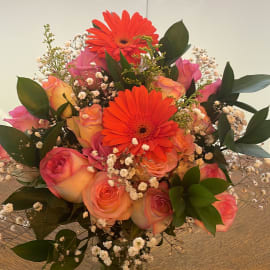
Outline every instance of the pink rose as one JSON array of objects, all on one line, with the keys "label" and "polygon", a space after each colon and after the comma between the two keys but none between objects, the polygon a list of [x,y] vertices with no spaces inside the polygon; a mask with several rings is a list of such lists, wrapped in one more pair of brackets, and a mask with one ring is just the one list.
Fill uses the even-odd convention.
[{"label": "pink rose", "polygon": [[206,102],[211,95],[216,93],[219,89],[222,81],[219,78],[217,81],[211,84],[207,85],[203,88],[199,90],[200,95],[197,98],[197,99],[200,103],[205,102]]},{"label": "pink rose", "polygon": [[176,135],[172,137],[172,142],[174,145],[176,150],[181,156],[184,155],[192,155],[194,152],[195,148],[194,139],[192,135],[191,134],[187,134],[186,135],[185,130],[179,128],[177,131]]},{"label": "pink rose", "polygon": [[135,201],[133,205],[133,210],[131,218],[136,225],[142,229],[147,230],[152,230],[154,234],[160,233],[166,229],[172,221],[173,212],[168,192],[168,186],[165,182],[161,182],[158,189],[153,188],[149,188],[142,199]]},{"label": "pink rose", "polygon": [[83,154],[87,156],[88,156],[88,160],[90,165],[100,170],[104,170],[106,166],[106,158],[111,152],[112,154],[112,147],[106,146],[103,145],[102,141],[104,136],[100,133],[102,132],[96,132],[92,137],[91,143],[91,147],[89,148],[84,148],[83,150]]},{"label": "pink rose", "polygon": [[189,89],[192,79],[196,82],[196,81],[200,79],[202,75],[201,74],[198,64],[194,64],[187,60],[183,60],[182,58],[179,58],[175,63],[179,73],[177,81],[181,83],[185,88],[186,90]]},{"label": "pink rose", "polygon": [[9,161],[10,159],[10,157],[3,147],[0,145],[0,161],[4,161],[2,160],[6,161]]},{"label": "pink rose", "polygon": [[94,181],[89,183],[89,185],[84,189],[83,194],[83,201],[92,216],[99,219],[105,219],[107,222],[107,224],[113,225],[116,220],[126,220],[130,218],[131,214],[131,207],[132,203],[128,193],[126,191],[124,186],[115,184],[113,187],[108,184],[109,179],[106,172],[98,172],[95,177]]},{"label": "pink rose", "polygon": [[[73,96],[73,92],[72,87],[67,84],[59,79],[53,76],[49,76],[47,82],[43,82],[42,85],[45,90],[47,95],[49,99],[50,106],[56,111],[62,105],[66,103],[67,103],[67,99],[72,105],[76,105],[75,99]],[[70,117],[72,114],[72,109],[70,105],[69,104],[62,114],[62,117],[65,118]]]},{"label": "pink rose", "polygon": [[173,97],[174,98],[177,100],[182,96],[185,94],[186,90],[183,85],[177,82],[163,76],[157,76],[156,80],[154,81],[153,86],[154,88],[161,89],[162,94],[163,98],[169,97]]},{"label": "pink rose", "polygon": [[88,171],[87,168],[89,164],[87,158],[77,151],[73,149],[60,147],[59,148],[55,148],[48,152],[45,157],[41,160],[40,165],[40,173],[42,177],[45,181],[50,191],[56,196],[64,199],[71,202],[78,203],[82,202],[82,192],[88,183],[92,182],[94,178],[94,173]]},{"label": "pink rose", "polygon": [[85,148],[91,147],[91,144],[93,135],[102,130],[102,108],[99,104],[95,104],[90,107],[86,107],[80,110],[79,116],[74,116],[71,118],[67,119],[67,124],[69,129],[73,131],[81,145]]},{"label": "pink rose", "polygon": [[29,130],[33,128],[37,129],[40,128],[47,128],[49,123],[47,120],[41,120],[35,117],[27,111],[27,109],[23,106],[17,106],[16,108],[9,112],[9,115],[13,118],[11,119],[3,119],[10,124],[15,128],[19,130],[25,132],[23,131]]},{"label": "pink rose", "polygon": [[[99,83],[101,83],[101,80],[96,78],[95,73],[102,70],[100,69],[102,68],[106,70],[107,70],[107,67],[105,59],[103,59],[99,58],[97,54],[92,52],[91,52],[89,48],[85,48],[85,50],[81,52],[81,54],[74,60],[67,64],[68,68],[68,70],[73,78],[77,79],[78,80],[80,85],[88,87],[88,88],[93,90],[97,88]],[[93,78],[93,83],[90,85],[85,81],[89,78]],[[95,65],[91,64],[93,63],[97,64]]]},{"label": "pink rose", "polygon": [[[232,224],[235,218],[237,210],[237,206],[236,202],[235,197],[225,192],[222,193],[215,196],[219,201],[214,202],[212,205],[216,208],[220,215],[223,223],[225,225],[220,224],[216,225],[216,231],[219,232],[226,232]],[[204,229],[206,229],[202,222],[198,220],[195,220],[195,223],[200,227]]]},{"label": "pink rose", "polygon": [[175,150],[172,151],[166,154],[167,158],[167,160],[166,162],[162,161],[157,162],[153,160],[148,160],[147,158],[143,158],[141,162],[140,161],[140,166],[142,166],[150,175],[158,177],[162,177],[166,175],[166,173],[170,172],[171,171],[177,166],[178,160],[177,154]]},{"label": "pink rose", "polygon": [[226,177],[223,171],[219,168],[217,163],[213,163],[211,164],[207,164],[203,165],[200,169],[200,179],[202,180],[208,178],[218,178],[226,180]]}]

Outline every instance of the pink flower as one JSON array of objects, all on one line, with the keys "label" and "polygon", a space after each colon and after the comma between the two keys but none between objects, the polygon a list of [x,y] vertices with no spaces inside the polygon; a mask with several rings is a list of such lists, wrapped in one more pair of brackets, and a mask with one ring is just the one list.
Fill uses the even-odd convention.
[{"label": "pink flower", "polygon": [[196,82],[196,81],[200,79],[202,75],[199,69],[199,65],[198,64],[194,64],[187,60],[183,60],[182,58],[179,58],[175,63],[179,73],[177,81],[184,85],[184,86],[186,90],[189,89],[192,79]]},{"label": "pink flower", "polygon": [[47,128],[48,126],[48,121],[46,120],[41,120],[35,117],[27,111],[27,109],[23,106],[17,106],[16,108],[9,112],[9,115],[13,118],[11,119],[3,119],[10,124],[15,128],[19,130],[25,132],[23,131],[29,130],[33,128],[37,129],[40,128]]},{"label": "pink flower", "polygon": [[89,107],[86,107],[80,110],[79,116],[74,116],[71,118],[67,119],[67,124],[69,129],[73,131],[81,145],[85,148],[91,147],[92,139],[93,135],[102,130],[102,108],[99,104],[95,104]]},{"label": "pink flower", "polygon": [[[81,52],[81,54],[74,60],[67,64],[68,68],[68,70],[73,78],[74,78],[78,80],[80,85],[88,87],[88,88],[93,90],[97,88],[99,83],[101,82],[101,80],[96,78],[96,75],[95,77],[96,72],[101,71],[101,68],[107,70],[107,67],[105,59],[100,59],[96,53],[91,52],[89,48],[85,48],[85,50]],[[93,84],[89,85],[86,80],[89,78],[93,79]],[[92,64],[95,63],[96,65]]]},{"label": "pink flower", "polygon": [[181,156],[186,155],[191,155],[193,154],[195,149],[194,140],[193,136],[190,134],[185,134],[185,130],[179,128],[175,136],[172,137],[172,142],[174,145],[176,150]]},{"label": "pink flower", "polygon": [[[216,231],[219,232],[226,232],[232,224],[235,218],[237,210],[238,210],[236,202],[235,197],[225,192],[222,193],[215,196],[219,201],[214,202],[212,205],[216,208],[220,215],[223,223],[225,225],[220,224],[216,225]],[[198,220],[195,220],[195,223],[200,227],[204,229],[206,229],[202,222]]]},{"label": "pink flower", "polygon": [[0,161],[4,161],[2,160],[6,161],[9,161],[10,159],[10,157],[3,147],[0,145]]},{"label": "pink flower", "polygon": [[154,81],[153,86],[154,88],[161,89],[162,94],[163,98],[169,97],[173,97],[174,98],[177,100],[182,96],[185,94],[186,90],[183,85],[177,82],[163,76],[157,76],[156,80]]},{"label": "pink flower", "polygon": [[177,154],[175,150],[172,151],[166,154],[167,158],[167,162],[161,161],[158,162],[153,160],[148,160],[147,158],[143,158],[140,164],[150,175],[158,177],[162,177],[166,175],[166,173],[170,172],[172,170],[177,166],[178,160]]},{"label": "pink flower", "polygon": [[217,81],[211,84],[207,85],[203,88],[199,90],[200,95],[197,98],[197,99],[200,103],[205,102],[206,102],[211,95],[216,93],[219,89],[222,81],[219,78]]},{"label": "pink flower", "polygon": [[173,211],[172,208],[168,192],[168,186],[165,182],[161,182],[158,189],[153,188],[149,188],[142,199],[134,202],[133,206],[133,210],[131,218],[136,225],[142,229],[147,230],[152,230],[154,234],[160,233],[168,227],[172,220]]},{"label": "pink flower", "polygon": [[90,165],[100,170],[104,170],[104,169],[106,166],[106,158],[111,152],[112,154],[112,147],[106,146],[103,145],[102,141],[104,136],[100,133],[102,132],[97,132],[92,136],[91,143],[91,147],[89,148],[84,148],[83,150],[83,154],[87,156],[88,156],[88,160]]},{"label": "pink flower", "polygon": [[116,184],[114,186],[110,186],[108,182],[109,179],[106,172],[98,172],[95,177],[94,181],[89,183],[89,184],[83,191],[83,201],[91,215],[98,219],[105,219],[108,224],[112,225],[117,220],[126,220],[130,218],[131,214],[131,207],[132,203],[128,193],[125,191],[125,186]]},{"label": "pink flower", "polygon": [[82,202],[82,192],[86,185],[94,180],[94,173],[87,170],[88,164],[88,159],[74,149],[60,147],[52,149],[41,161],[40,164],[40,173],[42,177],[45,181],[50,191],[56,196],[64,199],[71,202],[78,203]]},{"label": "pink flower", "polygon": [[208,178],[218,178],[226,180],[226,177],[223,171],[219,168],[217,163],[213,163],[211,164],[207,164],[203,165],[200,169],[200,176],[201,180]]},{"label": "pink flower", "polygon": [[[59,79],[53,76],[49,76],[47,82],[43,82],[42,86],[46,91],[47,97],[48,95],[50,105],[56,112],[59,107],[67,102],[67,99],[72,105],[76,105],[75,98],[71,96],[75,93],[73,93],[72,87],[67,84]],[[70,105],[69,104],[62,114],[62,118],[66,118],[72,115],[72,109]]]}]

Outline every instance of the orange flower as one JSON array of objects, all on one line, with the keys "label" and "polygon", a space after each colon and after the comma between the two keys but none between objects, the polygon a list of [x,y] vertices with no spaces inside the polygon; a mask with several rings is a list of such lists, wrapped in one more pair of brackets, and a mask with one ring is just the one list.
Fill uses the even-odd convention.
[{"label": "orange flower", "polygon": [[152,38],[152,44],[154,45],[158,43],[158,35],[153,33],[155,33],[156,29],[148,19],[144,18],[137,12],[131,17],[128,12],[124,10],[121,18],[114,12],[110,13],[109,11],[103,12],[104,19],[109,27],[97,20],[93,20],[93,24],[99,28],[91,28],[87,30],[90,34],[86,42],[91,51],[97,53],[101,57],[105,58],[105,52],[108,52],[115,60],[120,61],[120,50],[130,63],[134,63],[138,64],[140,61],[140,53],[144,52],[139,48],[148,47],[146,41],[142,39],[142,36],[148,36]]},{"label": "orange flower", "polygon": [[169,138],[175,135],[178,128],[177,123],[168,119],[178,110],[175,106],[171,104],[173,99],[169,98],[162,99],[162,93],[153,90],[149,93],[143,85],[139,87],[133,87],[132,91],[129,90],[121,91],[116,99],[110,102],[109,107],[104,109],[103,118],[103,123],[104,129],[101,133],[105,136],[103,141],[104,145],[117,147],[120,153],[125,151],[130,152],[135,155],[143,155],[145,154],[148,159],[160,160],[167,161],[166,153],[172,151],[173,145]]}]

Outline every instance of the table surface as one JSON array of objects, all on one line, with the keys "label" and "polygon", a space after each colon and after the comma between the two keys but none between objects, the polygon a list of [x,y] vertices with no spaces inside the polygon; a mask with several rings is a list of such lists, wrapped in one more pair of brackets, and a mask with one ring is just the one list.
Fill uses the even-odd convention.
[{"label": "table surface", "polygon": [[[173,250],[171,255],[171,247],[165,242],[161,247],[153,249],[153,254],[155,258],[154,262],[148,265],[146,269],[159,270],[210,270],[270,270],[270,234],[269,230],[270,220],[269,207],[261,211],[251,205],[244,203],[240,203],[238,213],[235,222],[229,231],[225,233],[217,233],[215,238],[196,228],[193,233],[181,233],[177,238],[182,241],[183,253],[180,253]],[[31,233],[27,232],[19,234],[11,231],[6,223],[0,221],[0,231],[6,240],[5,245],[0,244],[0,270],[37,270],[41,269],[42,264],[26,261],[14,255],[9,248],[17,244],[31,240]],[[2,201],[19,186],[14,180],[4,183],[0,183],[0,201]],[[83,263],[77,269],[82,270],[99,269],[92,264],[90,255],[87,255]]]}]

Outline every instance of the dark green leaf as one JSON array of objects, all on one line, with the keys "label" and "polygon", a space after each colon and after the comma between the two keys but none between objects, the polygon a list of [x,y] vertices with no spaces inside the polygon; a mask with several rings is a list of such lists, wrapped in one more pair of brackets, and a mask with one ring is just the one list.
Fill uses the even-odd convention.
[{"label": "dark green leaf", "polygon": [[67,102],[63,104],[57,109],[56,116],[58,120],[61,120],[61,117],[63,113],[67,107],[67,106],[71,103]]},{"label": "dark green leaf", "polygon": [[216,201],[216,199],[214,195],[206,188],[203,185],[199,184],[194,184],[190,186],[188,191],[189,195],[189,199],[192,205],[196,208],[201,207],[205,207],[211,204]]},{"label": "dark green leaf", "polygon": [[235,151],[234,133],[233,130],[232,130],[228,131],[228,132],[225,137],[224,143],[230,150]]},{"label": "dark green leaf", "polygon": [[229,185],[225,180],[217,178],[208,178],[200,182],[200,185],[202,185],[206,188],[213,194],[215,195],[223,192],[226,191]]},{"label": "dark green leaf", "polygon": [[173,63],[185,52],[187,47],[188,47],[189,34],[187,29],[182,21],[179,21],[171,26],[167,31],[164,36],[160,41],[161,47],[160,46],[160,51],[166,53],[165,58],[165,64],[169,65]]},{"label": "dark green leaf", "polygon": [[33,166],[37,166],[38,164],[37,153],[37,149],[32,145],[30,140],[28,136],[19,130],[18,130],[14,128],[2,125],[0,125],[0,144],[12,158],[18,162],[32,167]]},{"label": "dark green leaf", "polygon": [[177,81],[179,73],[178,70],[179,69],[175,66],[177,65],[175,65],[171,67],[170,74],[169,76],[172,80]]},{"label": "dark green leaf", "polygon": [[255,113],[251,119],[250,120],[246,129],[245,135],[247,135],[254,130],[258,128],[267,117],[269,109],[269,107],[267,107]]},{"label": "dark green leaf", "polygon": [[[57,262],[52,264],[50,270],[73,270],[77,267],[73,265],[75,264],[75,260],[74,263],[69,264],[62,262]],[[74,260],[74,258],[72,259]]]},{"label": "dark green leaf", "polygon": [[179,227],[183,225],[185,221],[186,217],[184,213],[182,215],[178,216],[177,216],[175,212],[173,215],[173,218],[172,225],[176,227]]},{"label": "dark green leaf", "polygon": [[226,114],[222,113],[219,118],[218,123],[218,133],[221,145],[223,144],[225,137],[228,132],[231,128],[231,126],[227,118]]},{"label": "dark green leaf", "polygon": [[46,134],[45,137],[42,149],[40,151],[40,159],[42,159],[56,144],[57,139],[60,134],[62,130],[62,128],[64,124],[63,120],[62,122],[59,122],[54,126],[49,129]]},{"label": "dark green leaf", "polygon": [[170,179],[171,186],[173,187],[181,185],[181,180],[179,176],[177,175],[179,174],[173,174],[173,175]]},{"label": "dark green leaf", "polygon": [[122,87],[121,84],[121,69],[118,63],[106,52],[106,57],[105,57],[107,64],[108,69],[110,74],[112,77],[114,81],[114,82],[119,84],[118,87]]},{"label": "dark green leaf", "polygon": [[13,248],[12,249],[15,254],[24,259],[27,260],[35,262],[40,262],[45,261],[47,260],[49,251],[52,246],[52,241],[46,240],[35,240],[22,244],[21,244]]},{"label": "dark green leaf", "polygon": [[186,96],[189,97],[193,94],[195,93],[196,89],[195,81],[192,79],[190,86],[186,93]]},{"label": "dark green leaf", "polygon": [[132,66],[131,65],[126,59],[120,50],[120,63],[121,65],[123,70],[126,69],[128,70],[131,69]]},{"label": "dark green leaf", "polygon": [[174,187],[169,190],[169,194],[172,206],[174,212],[178,217],[183,215],[185,208],[185,202],[183,198],[183,187],[181,186],[177,186],[175,187]]},{"label": "dark green leaf", "polygon": [[220,164],[227,165],[226,159],[225,158],[223,154],[220,149],[220,147],[216,145],[214,148],[213,154],[214,156],[214,161],[220,165]]},{"label": "dark green leaf", "polygon": [[231,67],[229,62],[228,61],[225,68],[223,74],[221,87],[218,93],[218,98],[220,99],[224,99],[224,98],[229,96],[232,94],[232,90],[234,82],[234,73]]},{"label": "dark green leaf", "polygon": [[200,181],[200,171],[198,166],[194,167],[188,170],[185,174],[183,178],[183,179],[182,183],[184,187],[188,187],[193,184],[198,184]]},{"label": "dark green leaf", "polygon": [[219,213],[214,206],[210,205],[209,206],[202,208],[196,208],[196,211],[200,217],[201,220],[205,226],[208,231],[214,235],[215,235],[216,231],[216,225],[219,224],[223,224],[221,217]]},{"label": "dark green leaf", "polygon": [[233,87],[233,93],[249,93],[256,92],[263,89],[269,85],[270,85],[270,75],[260,74],[256,74],[258,75],[248,75],[236,80],[235,81]]},{"label": "dark green leaf", "polygon": [[27,109],[30,113],[39,118],[43,119],[47,119],[49,115],[49,101],[47,95],[45,91],[39,84],[32,80],[28,78],[18,77],[17,88],[17,90],[18,96],[21,102]]},{"label": "dark green leaf", "polygon": [[164,232],[169,235],[172,236],[176,236],[175,231],[174,233],[175,227],[175,225],[174,227],[171,223]]},{"label": "dark green leaf", "polygon": [[247,155],[256,157],[261,158],[270,158],[270,154],[264,150],[264,149],[257,145],[249,144],[238,143],[234,146],[237,147],[233,151]]},{"label": "dark green leaf", "polygon": [[185,201],[186,205],[186,210],[185,208],[186,216],[192,217],[196,219],[200,220],[200,218],[197,213],[195,209],[189,200],[190,199],[186,199]]},{"label": "dark green leaf", "polygon": [[[81,241],[77,239],[77,236],[75,232],[71,230],[67,229],[62,229],[64,230],[59,231],[56,236],[55,239],[56,242],[58,242],[60,241],[62,246],[66,249],[70,250],[70,252],[74,252],[78,246],[80,242]],[[59,239],[63,237],[64,240],[62,241]]]},{"label": "dark green leaf", "polygon": [[234,185],[228,173],[226,166],[222,167],[221,168],[221,169],[224,173],[226,177],[227,182],[231,184],[229,185]]},{"label": "dark green leaf", "polygon": [[237,101],[233,104],[236,106],[247,111],[251,113],[256,113],[257,111],[257,110],[248,104],[241,102]]}]

